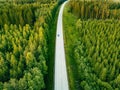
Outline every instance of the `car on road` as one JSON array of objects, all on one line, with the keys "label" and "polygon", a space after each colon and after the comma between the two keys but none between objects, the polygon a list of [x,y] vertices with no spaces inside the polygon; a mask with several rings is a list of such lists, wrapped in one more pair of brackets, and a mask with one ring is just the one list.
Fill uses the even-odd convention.
[{"label": "car on road", "polygon": [[57,34],[58,38],[60,35],[61,34]]}]

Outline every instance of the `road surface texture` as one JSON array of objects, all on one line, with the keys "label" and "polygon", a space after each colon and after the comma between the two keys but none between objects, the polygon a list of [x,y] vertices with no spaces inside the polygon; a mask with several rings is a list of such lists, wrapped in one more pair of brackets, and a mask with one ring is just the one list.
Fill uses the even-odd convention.
[{"label": "road surface texture", "polygon": [[54,90],[69,90],[68,82],[67,73],[66,67],[65,52],[64,47],[63,32],[62,19],[63,11],[65,4],[69,1],[67,1],[63,3],[59,12],[59,14],[57,23],[57,27],[56,40],[55,55],[55,72],[54,81],[55,79],[54,84]]}]

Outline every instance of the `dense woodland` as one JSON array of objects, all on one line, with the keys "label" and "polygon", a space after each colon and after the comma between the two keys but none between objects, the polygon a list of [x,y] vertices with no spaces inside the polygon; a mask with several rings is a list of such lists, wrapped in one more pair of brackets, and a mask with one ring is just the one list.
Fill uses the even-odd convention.
[{"label": "dense woodland", "polygon": [[[8,2],[14,4],[20,4],[33,3],[35,2],[36,4],[36,2],[42,4],[40,3],[45,3],[43,4],[47,3],[51,3],[51,0],[5,0],[0,0],[1,3],[5,3]],[[52,0],[53,1],[58,1],[56,0]]]},{"label": "dense woodland", "polygon": [[18,2],[13,3],[7,2],[1,2],[0,5],[0,90],[42,90],[46,87],[45,80],[45,76],[47,75],[48,69],[46,62],[48,61],[48,44],[47,46],[50,29],[49,31],[50,26],[55,14],[56,10],[58,6],[57,2],[54,0],[39,0],[42,2],[30,2],[24,3],[24,0],[20,0],[23,2],[21,3],[16,3]]},{"label": "dense woodland", "polygon": [[[82,24],[84,25],[82,29],[82,26],[81,28],[77,27],[77,29],[79,33],[79,38],[74,47],[74,59],[75,59],[78,66],[78,71],[79,75],[80,85],[83,89],[88,90],[105,90],[103,89],[111,90],[115,90],[115,89],[119,90],[120,88],[120,61],[119,63],[120,57],[120,41],[119,43],[120,37],[120,30],[119,25],[120,27],[120,21],[112,20],[104,20],[106,21],[100,20],[90,20],[88,21],[84,21]],[[80,20],[79,20],[76,22],[80,24]]]},{"label": "dense woodland", "polygon": [[104,0],[95,1],[97,0],[86,1],[88,0],[84,1],[80,0],[75,1],[77,0],[71,0],[70,3],[70,12],[72,12],[77,16],[82,19],[120,19],[120,3],[117,3],[111,2],[108,0],[104,1]]},{"label": "dense woodland", "polygon": [[[109,2],[101,1],[86,1],[84,2],[80,0],[71,0],[67,6],[65,7],[67,8],[64,15],[64,19],[66,19],[66,21],[64,21],[65,39],[66,43],[66,53],[68,56],[68,64],[70,64],[70,66],[68,66],[68,71],[71,90],[120,90],[120,20],[119,22],[120,16],[120,3]],[[75,80],[73,81],[70,80]]]}]

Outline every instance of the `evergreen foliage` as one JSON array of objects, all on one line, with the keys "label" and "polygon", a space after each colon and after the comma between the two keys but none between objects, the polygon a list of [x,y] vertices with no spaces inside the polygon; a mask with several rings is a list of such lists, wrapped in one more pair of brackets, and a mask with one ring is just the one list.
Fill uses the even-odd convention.
[{"label": "evergreen foliage", "polygon": [[[119,41],[120,37],[120,27],[119,29],[120,22],[115,20],[104,20],[106,21],[100,20],[89,20],[82,22],[82,23],[84,27],[79,29],[79,38],[77,42],[75,43],[74,47],[74,58],[77,63],[78,70],[79,74],[79,80],[82,89],[83,88],[85,90],[86,86],[83,85],[83,81],[89,88],[92,88],[89,90],[100,90],[102,89],[113,90],[117,88],[119,88],[120,89],[118,85],[115,83],[114,82],[118,79],[120,67],[119,66],[119,60],[120,60],[119,56],[120,48],[119,50],[120,45]],[[117,87],[114,87],[115,86]]]},{"label": "evergreen foliage", "polygon": [[119,3],[107,2],[103,0],[99,1],[91,0],[90,1],[84,0],[70,0],[69,4],[66,7],[64,14],[64,25],[65,41],[66,53],[68,60],[68,73],[72,75],[69,75],[70,87],[75,90],[119,90],[120,88],[120,84],[119,80],[120,74],[120,62],[119,64],[120,58],[120,23],[119,18],[120,20],[120,14]]},{"label": "evergreen foliage", "polygon": [[40,2],[36,1],[33,3],[26,3],[27,0],[26,1],[22,0],[24,1],[21,3],[14,2],[16,3],[12,4],[14,3],[8,3],[0,4],[0,53],[0,90],[42,90],[46,88],[45,77],[48,73],[48,67],[46,63],[48,60],[48,47],[47,43],[48,43],[49,30],[52,20],[57,9],[58,3],[54,0],[53,1],[47,0],[42,0],[45,2]]},{"label": "evergreen foliage", "polygon": [[114,19],[112,18],[116,19],[120,19],[120,3],[112,2],[108,0],[98,0],[100,1],[94,0],[89,0],[91,1],[87,0],[82,1],[84,0],[70,0],[70,5],[69,3],[70,9],[69,11],[72,12],[80,18],[83,19],[87,20],[85,19]]}]

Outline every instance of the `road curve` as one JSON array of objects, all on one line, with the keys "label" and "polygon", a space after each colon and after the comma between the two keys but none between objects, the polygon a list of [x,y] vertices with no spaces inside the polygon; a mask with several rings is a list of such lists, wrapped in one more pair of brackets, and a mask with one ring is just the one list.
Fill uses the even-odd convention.
[{"label": "road curve", "polygon": [[68,82],[67,73],[66,65],[65,54],[64,46],[63,33],[62,19],[63,11],[65,4],[69,1],[67,1],[63,3],[60,9],[57,23],[57,29],[56,36],[56,40],[55,55],[55,68],[54,83],[54,90],[69,90]]}]

